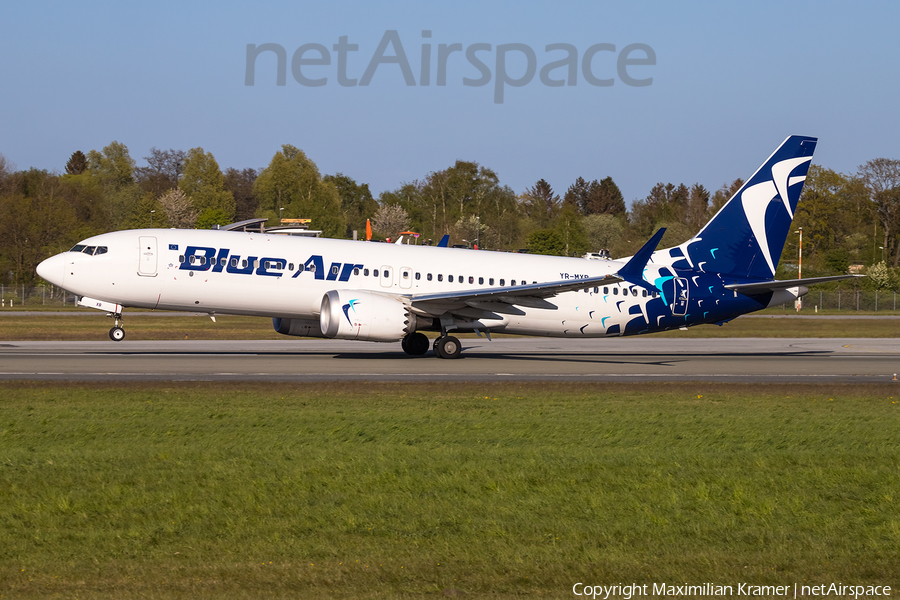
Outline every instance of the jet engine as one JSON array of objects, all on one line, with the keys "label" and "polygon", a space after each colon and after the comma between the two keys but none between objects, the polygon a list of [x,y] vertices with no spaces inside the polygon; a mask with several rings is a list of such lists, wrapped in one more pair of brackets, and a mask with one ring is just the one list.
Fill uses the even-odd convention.
[{"label": "jet engine", "polygon": [[396,342],[416,330],[416,317],[399,298],[382,295],[365,291],[349,290],[331,290],[322,298],[320,317],[320,328],[325,337],[366,341]]}]

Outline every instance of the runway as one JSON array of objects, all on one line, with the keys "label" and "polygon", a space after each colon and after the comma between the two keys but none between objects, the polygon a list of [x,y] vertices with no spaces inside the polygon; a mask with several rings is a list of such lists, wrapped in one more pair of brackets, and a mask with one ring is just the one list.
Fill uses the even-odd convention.
[{"label": "runway", "polygon": [[895,339],[794,339],[748,338],[676,340],[643,337],[587,340],[519,338],[463,340],[464,350],[460,360],[439,360],[430,352],[424,357],[409,357],[402,352],[399,343],[383,344],[337,340],[220,341],[0,342],[0,380],[20,379],[58,381],[278,381],[301,382],[362,380],[427,382],[486,381],[668,381],[864,383],[891,382],[900,370],[900,343]]}]

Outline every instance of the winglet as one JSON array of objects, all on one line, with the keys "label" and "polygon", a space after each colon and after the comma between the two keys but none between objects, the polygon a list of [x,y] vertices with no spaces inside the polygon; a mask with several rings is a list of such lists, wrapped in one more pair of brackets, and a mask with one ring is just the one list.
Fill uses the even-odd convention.
[{"label": "winglet", "polygon": [[438,243],[436,247],[448,247],[449,241],[449,234],[445,234]]},{"label": "winglet", "polygon": [[660,242],[667,228],[660,228],[646,244],[617,272],[617,276],[630,283],[642,285],[646,283],[643,277],[643,271]]}]

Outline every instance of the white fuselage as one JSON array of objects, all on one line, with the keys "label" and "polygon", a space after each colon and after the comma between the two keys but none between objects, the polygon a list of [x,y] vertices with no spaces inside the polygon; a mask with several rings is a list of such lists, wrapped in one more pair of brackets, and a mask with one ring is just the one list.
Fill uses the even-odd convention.
[{"label": "white fuselage", "polygon": [[[41,276],[77,294],[132,307],[317,320],[324,295],[332,290],[357,290],[400,296],[507,287],[525,284],[582,279],[614,274],[623,262],[494,252],[210,230],[172,230],[152,229],[107,233],[87,239],[79,244],[107,248],[103,254],[63,253],[41,264]],[[518,305],[512,314],[495,314],[496,319],[477,321],[477,310],[490,309],[473,302],[476,322],[468,327],[520,334],[569,337],[603,337],[614,324],[621,333],[638,310],[647,319],[647,303],[662,301],[642,289],[623,283],[562,293],[533,307]],[[183,262],[186,252],[193,252],[196,262],[193,266]]]}]

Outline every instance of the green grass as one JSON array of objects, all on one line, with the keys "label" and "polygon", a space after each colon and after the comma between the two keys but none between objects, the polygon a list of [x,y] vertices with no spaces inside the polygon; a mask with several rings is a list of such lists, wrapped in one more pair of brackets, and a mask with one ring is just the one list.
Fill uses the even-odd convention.
[{"label": "green grass", "polygon": [[[872,319],[842,320],[763,318],[739,318],[722,326],[704,325],[693,327],[686,331],[675,330],[652,335],[681,338],[792,337],[854,337],[873,338],[896,337],[900,334],[900,321]],[[295,339],[278,334],[272,329],[272,319],[262,317],[218,316],[215,323],[206,316],[157,316],[131,315],[125,314],[126,340],[174,340],[178,339],[223,340],[252,339],[256,340]],[[75,341],[87,340],[108,341],[108,331],[114,322],[101,314],[82,314],[76,315],[20,316],[0,315],[0,340]]]},{"label": "green grass", "polygon": [[0,597],[154,598],[359,597],[564,597],[575,583],[700,582],[774,584],[841,581],[898,584],[900,518],[896,509],[900,487],[900,389],[896,385],[846,386],[679,384],[653,385],[370,384],[234,384],[226,391],[204,384],[64,385],[0,382]]}]

